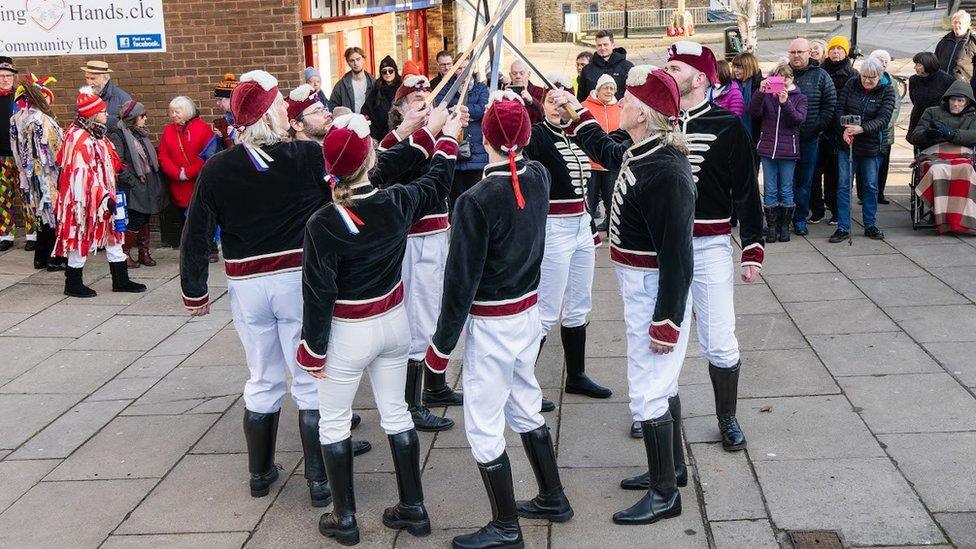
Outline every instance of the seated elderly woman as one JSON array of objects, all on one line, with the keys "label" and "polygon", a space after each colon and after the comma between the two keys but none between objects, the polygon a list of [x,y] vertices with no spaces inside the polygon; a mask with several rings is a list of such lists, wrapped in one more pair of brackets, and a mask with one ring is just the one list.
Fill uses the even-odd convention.
[{"label": "seated elderly woman", "polygon": [[933,211],[936,229],[941,233],[954,232],[976,234],[976,175],[972,163],[972,147],[976,146],[976,101],[969,83],[955,80],[943,96],[941,104],[927,108],[915,128],[908,137],[908,141],[920,149],[922,153],[917,160],[922,175],[915,189],[916,194],[925,200]]}]

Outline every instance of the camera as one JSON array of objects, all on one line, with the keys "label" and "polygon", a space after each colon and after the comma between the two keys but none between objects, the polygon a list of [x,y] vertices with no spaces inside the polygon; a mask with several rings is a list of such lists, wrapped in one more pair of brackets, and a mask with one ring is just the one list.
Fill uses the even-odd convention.
[{"label": "camera", "polygon": [[861,125],[862,119],[860,115],[842,115],[840,118],[840,123],[842,126],[857,125]]}]

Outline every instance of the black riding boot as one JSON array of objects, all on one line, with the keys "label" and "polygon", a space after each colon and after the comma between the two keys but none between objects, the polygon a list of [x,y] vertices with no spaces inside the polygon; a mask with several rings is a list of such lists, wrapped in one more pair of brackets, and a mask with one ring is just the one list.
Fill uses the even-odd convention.
[{"label": "black riding boot", "polygon": [[447,430],[454,426],[454,420],[433,415],[422,402],[421,393],[422,371],[426,369],[424,361],[408,360],[405,393],[405,398],[415,426],[417,430],[427,432],[435,432]]},{"label": "black riding boot", "polygon": [[351,437],[339,442],[320,446],[324,460],[327,473],[333,492],[333,511],[321,515],[319,523],[319,531],[323,536],[335,538],[342,545],[354,545],[360,542],[360,532],[355,518],[356,508],[353,481],[353,460],[352,441]]},{"label": "black riding boot", "polygon": [[765,235],[765,241],[768,243],[776,242],[778,238],[778,224],[782,218],[779,206],[765,206],[763,207],[766,224]]},{"label": "black riding boot", "polygon": [[539,487],[539,494],[531,500],[516,502],[518,515],[523,518],[549,520],[553,522],[566,522],[573,517],[574,512],[564,492],[560,479],[550,432],[548,426],[544,425],[537,429],[521,434],[524,449],[532,467]]},{"label": "black riding boot", "polygon": [[436,373],[423,366],[423,404],[428,407],[447,406],[463,406],[463,394],[455,391],[446,384],[446,373]]},{"label": "black riding boot", "polygon": [[299,410],[299,427],[304,455],[305,476],[309,488],[312,507],[324,507],[331,503],[332,497],[331,490],[327,478],[319,438],[319,423],[320,415],[318,410]]},{"label": "black riding boot", "polygon": [[779,242],[790,242],[790,221],[793,217],[795,209],[795,206],[780,206],[780,214],[777,235]]},{"label": "black riding boot", "polygon": [[475,532],[454,537],[452,545],[453,549],[524,549],[524,543],[518,520],[510,461],[504,451],[500,456],[491,462],[478,464],[480,473],[486,489],[492,510],[492,520],[485,526]]},{"label": "black riding boot", "polygon": [[649,486],[647,493],[634,506],[613,515],[613,523],[626,525],[651,524],[661,519],[675,517],[681,514],[681,497],[676,485],[672,444],[673,444],[673,422],[669,411],[660,417],[643,422],[644,442],[648,460]]},{"label": "black riding boot", "polygon": [[52,252],[54,248],[56,238],[54,229],[48,226],[42,224],[38,227],[36,245],[34,252],[33,264],[35,269],[45,269],[49,266]]},{"label": "black riding boot", "polygon": [[571,328],[560,326],[560,332],[564,353],[567,375],[565,386],[565,392],[573,394],[581,394],[593,398],[604,399],[612,396],[612,391],[593,382],[585,373],[585,358],[586,330],[587,324],[577,327]]},{"label": "black riding boot", "polygon": [[243,425],[248,453],[248,466],[250,474],[250,491],[252,497],[262,497],[268,495],[271,485],[278,479],[278,470],[274,462],[276,439],[280,410],[273,413],[258,413],[245,409]]},{"label": "black riding boot", "polygon": [[[681,407],[679,394],[669,398],[669,409],[673,422],[673,441],[672,446],[676,480],[677,486],[682,487],[688,486],[688,473],[681,436]],[[620,484],[621,488],[627,490],[647,490],[649,486],[649,474],[645,473],[640,475],[622,480]]]},{"label": "black riding boot", "polygon": [[747,445],[746,438],[736,419],[737,388],[741,362],[732,368],[719,368],[709,363],[709,373],[714,390],[716,413],[721,434],[723,448],[728,451],[735,451],[744,449]]},{"label": "black riding boot", "polygon": [[63,293],[68,296],[82,298],[88,298],[97,296],[96,291],[86,286],[83,282],[83,268],[67,267],[65,271],[65,284]]},{"label": "black riding boot", "polygon": [[[544,413],[551,412],[555,410],[555,405],[552,401],[542,398],[541,407],[540,411]],[[546,340],[546,336],[543,336],[540,342],[539,349],[537,356],[537,363],[540,356]]]},{"label": "black riding boot", "polygon": [[383,515],[383,525],[393,529],[405,529],[413,536],[428,536],[431,532],[430,522],[424,501],[420,469],[420,444],[416,430],[411,429],[405,432],[388,436],[396,474],[399,496],[399,503],[392,507],[385,509]]},{"label": "black riding boot", "polygon": [[122,261],[109,263],[112,279],[112,292],[119,292],[138,293],[146,291],[147,287],[145,285],[133,282],[129,279],[126,261]]}]

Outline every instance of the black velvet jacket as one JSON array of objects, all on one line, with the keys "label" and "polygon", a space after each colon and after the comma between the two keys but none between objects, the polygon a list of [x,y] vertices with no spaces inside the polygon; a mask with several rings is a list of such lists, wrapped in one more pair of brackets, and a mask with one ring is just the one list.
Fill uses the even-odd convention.
[{"label": "black velvet jacket", "polygon": [[[550,215],[568,215],[559,212],[560,204],[577,203],[584,204],[587,184],[591,174],[590,161],[585,152],[565,135],[561,128],[544,121],[532,126],[530,142],[524,149],[524,154],[531,159],[540,162],[549,172],[551,177],[550,198]],[[580,215],[584,210],[580,211],[569,215]]]},{"label": "black velvet jacket", "polygon": [[[381,315],[402,302],[401,266],[404,255],[408,230],[426,211],[445,198],[452,184],[458,145],[452,137],[442,137],[436,142],[427,173],[414,181],[378,189],[368,182],[354,189],[353,203],[345,207],[357,221],[358,234],[352,234],[334,203],[323,206],[308,221],[304,238],[303,283],[303,318],[302,341],[296,356],[301,368],[312,371],[324,368],[333,318],[365,319]],[[338,312],[340,305],[352,314],[346,316]]]},{"label": "black velvet jacket", "polygon": [[[448,219],[448,206],[446,197],[444,200],[432,205],[411,228],[409,236],[420,236],[447,231],[450,227]],[[378,146],[378,151],[385,151],[395,146],[399,143],[406,142],[419,150],[426,148],[434,140],[423,128],[405,140],[399,136],[395,130],[388,133],[380,142]],[[400,165],[389,180],[382,183],[379,187],[400,183],[405,183],[413,180],[425,173],[428,167],[425,158],[410,165]]]},{"label": "black velvet jacket", "polygon": [[681,114],[680,123],[690,151],[689,156],[698,193],[695,215],[695,237],[731,234],[731,218],[734,211],[738,219],[742,251],[741,265],[761,268],[764,257],[763,212],[755,166],[753,162],[753,144],[736,114],[706,102]]},{"label": "black velvet jacket", "polygon": [[538,162],[525,160],[520,156],[516,162],[519,184],[525,203],[523,210],[517,207],[508,160],[485,166],[483,180],[461,195],[455,203],[450,248],[444,276],[445,282],[440,314],[426,359],[428,367],[435,371],[443,371],[447,366],[447,360],[457,344],[461,331],[469,313],[476,314],[478,309],[493,310],[488,316],[517,313],[535,303],[545,245],[545,230],[549,206],[550,178],[548,171]]},{"label": "black velvet jacket", "polygon": [[306,222],[317,209],[331,200],[330,190],[323,181],[324,161],[320,146],[316,143],[299,141],[278,144],[262,148],[273,160],[265,172],[258,171],[251,162],[243,146],[238,145],[217,154],[206,162],[197,180],[183,230],[180,259],[181,286],[185,305],[190,308],[200,308],[208,303],[207,279],[209,274],[208,251],[216,225],[220,224],[225,266],[229,278],[242,278],[300,269],[302,241]]},{"label": "black velvet jacket", "polygon": [[592,158],[609,169],[622,172],[615,186],[609,227],[611,261],[624,268],[658,271],[659,275],[656,300],[650,330],[651,339],[663,345],[676,345],[694,272],[694,257],[692,243],[696,194],[691,167],[686,157],[673,148],[661,145],[660,135],[656,134],[634,145],[613,140],[604,132],[588,112],[582,110],[579,122],[568,129],[575,139]]}]

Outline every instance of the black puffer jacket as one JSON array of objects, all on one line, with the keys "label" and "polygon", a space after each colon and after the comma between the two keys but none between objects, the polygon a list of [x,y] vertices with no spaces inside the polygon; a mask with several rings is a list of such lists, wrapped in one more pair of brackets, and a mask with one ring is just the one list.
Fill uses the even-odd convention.
[{"label": "black puffer jacket", "polygon": [[821,132],[828,130],[831,126],[837,100],[837,93],[830,77],[826,71],[819,67],[810,65],[801,69],[794,68],[794,83],[807,98],[807,111],[806,118],[800,128],[800,142],[808,142],[817,138]]},{"label": "black puffer jacket", "polygon": [[846,83],[838,98],[833,130],[830,135],[836,148],[847,149],[848,145],[843,140],[844,128],[841,124],[841,116],[850,115],[860,115],[863,133],[856,135],[853,142],[853,153],[859,156],[878,156],[895,104],[895,92],[892,86],[879,84],[869,91],[864,89],[859,78],[853,78]]},{"label": "black puffer jacket", "polygon": [[909,78],[909,95],[913,106],[911,111],[908,130],[906,135],[910,136],[927,108],[938,105],[943,95],[955,80],[952,76],[940,70],[932,74],[920,75],[914,75]]},{"label": "black puffer jacket", "polygon": [[828,74],[833,82],[837,93],[841,91],[849,79],[859,74],[857,70],[853,68],[853,63],[849,57],[845,57],[842,61],[834,62],[828,58],[820,65]]},{"label": "black puffer jacket", "polygon": [[957,37],[951,30],[938,43],[935,50],[935,54],[939,60],[941,69],[945,71],[956,79],[968,82],[972,85],[976,84],[976,35],[969,31],[964,37]]},{"label": "black puffer jacket", "polygon": [[589,64],[585,66],[579,77],[579,85],[577,91],[577,98],[582,102],[589,96],[590,92],[596,89],[599,78],[604,74],[608,74],[615,80],[617,87],[616,98],[621,100],[626,90],[626,81],[629,70],[635,65],[626,59],[626,49],[617,46],[612,52],[608,59],[604,59],[598,54],[593,55]]}]

